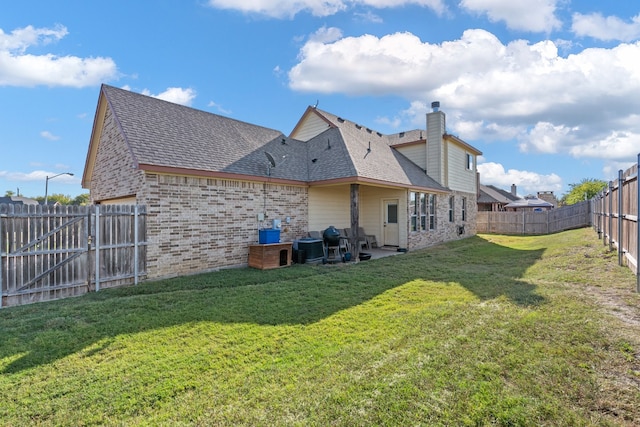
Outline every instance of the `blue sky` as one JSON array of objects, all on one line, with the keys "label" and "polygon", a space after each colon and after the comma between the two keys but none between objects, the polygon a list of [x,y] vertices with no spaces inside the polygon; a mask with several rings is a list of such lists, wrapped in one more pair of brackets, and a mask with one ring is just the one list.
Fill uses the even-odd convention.
[{"label": "blue sky", "polygon": [[21,0],[3,5],[0,20],[0,196],[8,190],[32,197],[44,195],[46,176],[68,173],[49,180],[49,194],[60,193],[74,196],[86,192],[80,185],[101,82],[290,133],[307,106],[313,105],[386,134],[425,127],[425,115],[436,100],[447,115],[447,130],[484,152],[478,163],[482,182],[506,189],[516,183],[520,195],[550,190],[560,196],[585,177],[609,180],[636,162],[640,147],[640,4],[631,1],[507,0],[152,0],[96,2],[84,0],[42,1]]}]

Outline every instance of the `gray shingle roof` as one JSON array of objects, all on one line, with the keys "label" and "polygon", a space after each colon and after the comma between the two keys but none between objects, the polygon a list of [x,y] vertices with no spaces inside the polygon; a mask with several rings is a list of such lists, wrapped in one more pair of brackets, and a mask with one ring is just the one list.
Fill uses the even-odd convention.
[{"label": "gray shingle roof", "polygon": [[266,176],[269,170],[266,152],[271,153],[278,163],[270,172],[272,177],[305,182],[323,181],[334,179],[363,179],[397,185],[427,188],[440,191],[447,191],[420,168],[390,146],[398,141],[397,135],[387,136],[320,110],[315,111],[335,125],[306,142],[287,137],[282,132],[161,100],[103,84],[102,92],[121,129],[136,164],[153,166],[239,174],[261,177]]},{"label": "gray shingle roof", "polygon": [[[263,152],[268,151],[280,158],[287,153],[290,157],[306,157],[303,143],[285,137],[282,132],[210,113],[110,86],[104,85],[102,90],[117,120],[137,164],[262,176],[266,175],[268,160]],[[271,175],[289,179],[306,180],[306,167],[302,167],[294,161],[287,161],[287,167],[273,169]],[[285,139],[286,145],[281,143]]]},{"label": "gray shingle roof", "polygon": [[521,199],[516,200],[506,205],[506,207],[514,208],[525,207],[553,207],[553,204],[538,198],[537,196],[529,195]]},{"label": "gray shingle roof", "polygon": [[[363,178],[408,186],[422,187],[440,191],[447,190],[426,174],[426,172],[392,147],[391,143],[397,143],[396,135],[389,136],[316,108],[316,112],[332,123],[333,127],[306,142],[310,145],[310,158],[318,158],[316,164],[311,166],[310,176],[311,180],[318,180],[332,178],[358,177]],[[331,142],[332,149],[327,149],[327,141]],[[325,162],[325,157],[327,164],[320,164]]]},{"label": "gray shingle roof", "polygon": [[478,199],[478,203],[501,203],[506,204],[519,199],[519,197],[515,196],[509,192],[503,190],[491,185],[480,185],[480,196]]}]

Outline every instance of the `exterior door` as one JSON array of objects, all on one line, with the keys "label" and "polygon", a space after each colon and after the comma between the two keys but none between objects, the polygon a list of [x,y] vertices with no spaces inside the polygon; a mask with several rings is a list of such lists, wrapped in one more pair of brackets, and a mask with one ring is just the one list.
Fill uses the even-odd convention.
[{"label": "exterior door", "polygon": [[398,211],[398,200],[384,200],[384,221],[383,225],[384,235],[384,245],[393,246],[399,246],[399,234]]}]

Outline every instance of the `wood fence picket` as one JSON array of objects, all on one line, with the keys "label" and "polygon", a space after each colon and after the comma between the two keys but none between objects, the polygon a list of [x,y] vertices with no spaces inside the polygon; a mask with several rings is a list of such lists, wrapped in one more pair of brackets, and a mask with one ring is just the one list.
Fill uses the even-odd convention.
[{"label": "wood fence picket", "polygon": [[639,266],[640,242],[640,228],[638,220],[640,209],[640,186],[638,182],[638,172],[640,168],[640,155],[639,153],[637,163],[625,171],[619,170],[617,181],[610,181],[608,187],[591,200],[593,215],[593,227],[605,244],[612,250],[617,250],[619,266],[626,265],[636,274],[637,280],[636,290],[640,293],[640,270]]},{"label": "wood fence picket", "polygon": [[0,204],[0,288],[2,297],[0,307],[10,306],[69,297],[105,288],[135,283],[146,274],[146,210],[144,206],[124,205],[58,206]]}]

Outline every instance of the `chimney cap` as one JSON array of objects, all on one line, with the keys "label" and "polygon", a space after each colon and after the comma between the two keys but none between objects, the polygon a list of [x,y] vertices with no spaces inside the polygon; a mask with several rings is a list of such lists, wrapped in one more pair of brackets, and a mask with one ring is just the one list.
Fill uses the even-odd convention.
[{"label": "chimney cap", "polygon": [[434,112],[440,111],[439,110],[440,106],[440,102],[438,101],[434,101],[431,103],[431,107],[433,111]]}]

